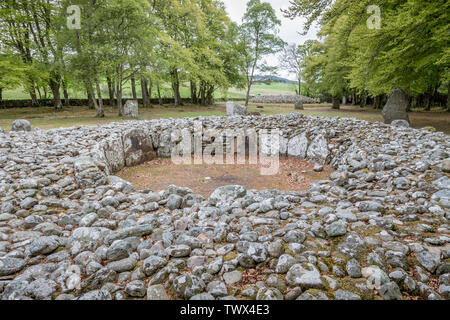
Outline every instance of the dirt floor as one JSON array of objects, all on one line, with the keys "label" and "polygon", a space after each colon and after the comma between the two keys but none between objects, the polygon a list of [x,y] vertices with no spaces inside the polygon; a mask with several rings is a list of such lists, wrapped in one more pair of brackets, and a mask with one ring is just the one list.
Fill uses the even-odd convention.
[{"label": "dirt floor", "polygon": [[150,189],[154,191],[166,190],[171,184],[192,189],[196,194],[200,194],[207,198],[216,188],[226,185],[242,185],[249,189],[263,190],[268,189],[275,189],[287,191],[294,190],[304,190],[308,189],[311,183],[317,180],[327,179],[333,169],[328,166],[324,166],[323,172],[314,172],[313,168],[315,164],[302,160],[282,158],[280,162],[278,175],[266,176],[261,175],[261,167],[270,167],[267,165],[248,165],[248,158],[245,165],[209,165],[205,164],[197,165],[177,165],[173,164],[171,159],[156,159],[136,167],[126,168],[116,175],[130,182],[138,189]]}]

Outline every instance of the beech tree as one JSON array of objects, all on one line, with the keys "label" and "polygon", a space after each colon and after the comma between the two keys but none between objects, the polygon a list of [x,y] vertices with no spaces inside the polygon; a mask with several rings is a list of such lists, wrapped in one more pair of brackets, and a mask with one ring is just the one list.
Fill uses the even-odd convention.
[{"label": "beech tree", "polygon": [[248,106],[251,88],[253,84],[255,73],[258,70],[264,72],[264,66],[263,59],[265,56],[279,52],[285,45],[284,41],[278,36],[279,31],[278,28],[282,23],[277,17],[273,8],[269,3],[258,0],[249,0],[246,11],[243,18],[243,22],[241,26],[241,32],[240,39],[245,45],[243,52],[244,56],[245,73],[247,80],[247,88],[245,105]]}]

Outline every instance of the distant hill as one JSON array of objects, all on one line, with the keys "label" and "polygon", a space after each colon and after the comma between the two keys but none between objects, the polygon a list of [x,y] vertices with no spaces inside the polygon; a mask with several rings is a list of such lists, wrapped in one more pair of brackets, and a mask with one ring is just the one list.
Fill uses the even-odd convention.
[{"label": "distant hill", "polygon": [[290,83],[294,84],[297,82],[288,79],[276,76],[270,75],[272,76],[254,76],[255,81],[260,82],[265,82],[265,81],[269,82],[274,81],[282,83]]}]

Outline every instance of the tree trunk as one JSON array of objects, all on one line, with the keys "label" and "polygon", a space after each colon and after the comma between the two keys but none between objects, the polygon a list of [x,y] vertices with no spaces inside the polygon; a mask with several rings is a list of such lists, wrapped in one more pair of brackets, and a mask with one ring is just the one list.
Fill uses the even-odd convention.
[{"label": "tree trunk", "polygon": [[213,100],[214,86],[211,85],[208,89],[206,96],[206,105],[211,105],[213,104]]},{"label": "tree trunk", "polygon": [[177,82],[173,82],[172,85],[173,90],[174,94],[174,103],[175,107],[179,106],[180,104],[178,90],[179,92],[179,84]]},{"label": "tree trunk", "polygon": [[200,99],[200,104],[204,106],[206,105],[206,86],[204,82],[202,81],[200,85],[200,93],[199,91]]},{"label": "tree trunk", "polygon": [[425,99],[424,103],[425,111],[430,111],[431,109],[432,102],[433,90],[432,88],[429,88],[425,94]]},{"label": "tree trunk", "polygon": [[102,112],[100,111],[99,106],[96,99],[94,90],[92,82],[90,78],[87,79],[89,94],[91,98],[93,107],[96,111],[96,116],[99,117]]},{"label": "tree trunk", "polygon": [[192,81],[191,79],[190,84],[191,100],[191,104],[197,104],[197,90],[195,81]]},{"label": "tree trunk", "polygon": [[340,108],[340,98],[337,96],[333,96],[332,99],[332,109],[334,109],[339,110]]},{"label": "tree trunk", "polygon": [[4,100],[3,99],[2,92],[3,88],[0,87],[0,101]]},{"label": "tree trunk", "polygon": [[36,107],[40,105],[39,104],[36,93],[36,87],[34,81],[30,75],[29,80],[29,84],[30,82],[29,89],[28,89],[31,99],[32,103],[32,107]]},{"label": "tree trunk", "polygon": [[298,81],[298,95],[301,95],[301,78],[299,74]]},{"label": "tree trunk", "polygon": [[[247,107],[249,102],[250,92],[252,84],[253,84],[254,74],[256,67],[258,59],[258,57],[257,56],[253,64],[250,74],[247,73],[247,79],[248,83],[247,87],[246,100],[245,106]],[[256,45],[256,51],[260,50],[259,49],[259,45],[258,44],[259,42],[257,38]]]},{"label": "tree trunk", "polygon": [[118,110],[118,116],[123,116],[123,111],[122,94],[122,86],[120,82],[121,81],[117,81],[116,88],[116,95]]},{"label": "tree trunk", "polygon": [[245,105],[247,107],[249,103],[250,93],[251,87],[252,83],[251,85],[251,79],[247,86],[246,98]]},{"label": "tree trunk", "polygon": [[115,106],[114,99],[115,94],[114,91],[114,86],[111,78],[109,77],[107,77],[107,82],[109,94],[109,98],[110,102],[109,103],[111,107],[113,107]]},{"label": "tree trunk", "polygon": [[379,95],[374,98],[374,104],[373,106],[375,110],[378,110],[383,108],[383,103],[384,95]]},{"label": "tree trunk", "polygon": [[96,118],[97,117],[103,118],[105,116],[104,113],[103,100],[101,94],[101,90],[97,73],[97,71],[94,67],[95,72],[94,74],[94,78],[96,86],[97,93],[98,99],[98,106],[96,114]]},{"label": "tree trunk", "polygon": [[63,92],[64,98],[64,104],[65,106],[69,106],[69,97],[67,87],[67,81],[64,79],[62,79]]},{"label": "tree trunk", "polygon": [[378,94],[376,97],[375,95],[373,106],[374,109],[377,110],[379,109],[380,102],[380,98]]},{"label": "tree trunk", "polygon": [[157,84],[157,89],[158,99],[159,105],[160,105],[164,104],[162,103],[162,99],[161,95],[160,88],[159,84]]},{"label": "tree trunk", "polygon": [[146,93],[149,100],[149,106],[151,106],[151,100],[152,92],[153,82],[151,78],[150,78],[148,82],[148,91],[146,86]]},{"label": "tree trunk", "polygon": [[447,111],[450,112],[450,83],[448,86],[447,101]]},{"label": "tree trunk", "polygon": [[367,94],[364,92],[363,91],[360,102],[360,106],[361,108],[365,108],[367,104]]},{"label": "tree trunk", "polygon": [[[39,87],[36,87],[36,91],[38,92],[39,99],[42,99],[42,95],[40,90]],[[31,92],[30,95],[31,97]],[[33,105],[33,102],[32,103]]]},{"label": "tree trunk", "polygon": [[181,106],[182,105],[181,101],[180,90],[180,84],[177,70],[173,70],[172,73],[172,87],[174,95],[175,105],[175,107]]},{"label": "tree trunk", "polygon": [[135,78],[133,75],[131,78],[131,86],[133,99],[136,100],[137,98],[135,79]]},{"label": "tree trunk", "polygon": [[150,104],[147,89],[147,82],[145,78],[143,77],[141,77],[141,90],[143,102],[143,107],[149,107]]},{"label": "tree trunk", "polygon": [[94,99],[93,99],[91,91],[89,90],[89,86],[87,82],[85,84],[86,94],[87,92],[88,104],[88,109],[90,110],[95,109],[94,104]]},{"label": "tree trunk", "polygon": [[352,93],[352,105],[357,105],[358,101],[358,96],[354,90]]},{"label": "tree trunk", "polygon": [[425,111],[430,111],[431,109],[431,97],[428,93],[425,98]]},{"label": "tree trunk", "polygon": [[54,103],[54,108],[57,110],[62,109],[62,104],[60,94],[60,82],[59,76],[55,76],[55,79],[51,78],[49,82],[49,85],[52,91]]}]

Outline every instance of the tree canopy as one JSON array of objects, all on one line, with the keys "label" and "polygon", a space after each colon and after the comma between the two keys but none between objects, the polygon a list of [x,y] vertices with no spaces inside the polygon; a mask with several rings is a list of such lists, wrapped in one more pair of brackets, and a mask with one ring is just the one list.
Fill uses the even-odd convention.
[{"label": "tree canopy", "polygon": [[[404,89],[410,96],[431,95],[438,90],[449,90],[450,85],[449,72],[450,59],[449,54],[450,35],[448,31],[448,20],[447,13],[450,8],[450,3],[445,0],[430,1],[412,0],[380,0],[376,1],[362,0],[319,0],[315,1],[293,0],[290,7],[284,14],[288,17],[306,16],[307,20],[304,32],[308,30],[314,22],[321,27],[320,34],[322,41],[316,43],[305,60],[305,76],[310,84],[314,84],[337,99],[351,91],[361,95],[376,97],[389,94],[396,87]],[[373,18],[379,19],[379,26],[373,26]],[[375,16],[379,10],[379,17]]]},{"label": "tree canopy", "polygon": [[[160,97],[160,84],[170,82],[176,106],[181,104],[180,86],[187,81],[191,84],[192,101],[196,103],[211,104],[215,90],[226,90],[231,86],[242,86],[246,80],[244,76],[244,60],[241,55],[244,46],[240,40],[240,27],[230,21],[221,0],[53,0],[5,0],[0,6],[1,67],[5,74],[0,81],[0,89],[21,85],[27,89],[33,101],[37,103],[37,90],[51,88],[56,109],[63,107],[59,91],[63,90],[64,100],[68,99],[67,86],[75,84],[84,89],[99,117],[104,116],[101,84],[107,82],[110,102],[117,105],[119,115],[122,115],[122,100],[124,83],[131,81],[133,94],[136,98],[136,81],[140,81],[144,105],[149,105],[152,87],[156,86]],[[27,72],[20,72],[25,67]],[[74,20],[79,22],[78,27]]]}]

